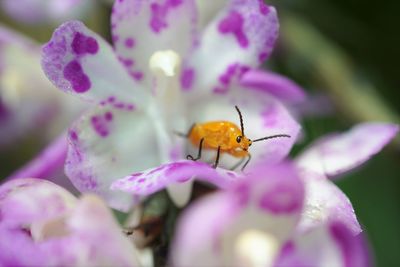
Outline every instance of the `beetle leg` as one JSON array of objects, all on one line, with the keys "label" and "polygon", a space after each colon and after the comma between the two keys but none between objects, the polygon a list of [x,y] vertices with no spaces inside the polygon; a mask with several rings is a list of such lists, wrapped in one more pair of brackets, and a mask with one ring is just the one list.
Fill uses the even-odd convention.
[{"label": "beetle leg", "polygon": [[190,160],[196,161],[200,159],[201,157],[202,148],[204,140],[204,139],[203,137],[200,141],[199,146],[198,154],[196,158],[193,158],[193,156],[189,155],[188,154],[186,158]]},{"label": "beetle leg", "polygon": [[241,169],[241,171],[243,171],[250,161],[251,160],[251,156],[252,155],[248,154],[248,159]]},{"label": "beetle leg", "polygon": [[220,152],[221,146],[218,146],[217,154],[215,162],[213,166],[211,167],[216,168],[217,167],[219,162]]},{"label": "beetle leg", "polygon": [[190,135],[192,131],[196,124],[197,123],[193,123],[186,134],[182,133],[183,132],[174,131],[175,134],[181,137],[188,138],[189,138]]},{"label": "beetle leg", "polygon": [[229,169],[232,170],[232,171],[239,167],[244,161],[245,157],[242,157],[239,161],[239,162],[235,164],[232,168]]}]

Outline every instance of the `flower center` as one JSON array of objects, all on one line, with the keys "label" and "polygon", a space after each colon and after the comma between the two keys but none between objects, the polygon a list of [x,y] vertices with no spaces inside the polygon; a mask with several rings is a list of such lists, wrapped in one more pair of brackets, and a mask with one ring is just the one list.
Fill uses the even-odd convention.
[{"label": "flower center", "polygon": [[238,266],[261,267],[272,266],[279,249],[279,243],[277,239],[273,236],[265,232],[259,230],[251,229],[243,232],[238,236],[235,242],[235,253],[238,262]]},{"label": "flower center", "polygon": [[163,51],[156,51],[150,58],[149,62],[149,66],[152,72],[157,76],[160,74],[169,77],[174,77],[179,75],[180,73],[181,59],[179,55],[175,52],[172,50],[167,50]]},{"label": "flower center", "polygon": [[37,222],[31,225],[31,232],[33,240],[38,241],[43,241],[48,239],[66,236],[70,233],[65,223],[65,217],[62,216],[51,220],[49,220],[42,222]]}]

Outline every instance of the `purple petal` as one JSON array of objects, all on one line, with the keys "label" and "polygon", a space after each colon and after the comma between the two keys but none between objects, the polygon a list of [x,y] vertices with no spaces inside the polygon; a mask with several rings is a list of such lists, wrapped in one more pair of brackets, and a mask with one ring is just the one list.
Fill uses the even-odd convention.
[{"label": "purple petal", "polygon": [[55,31],[51,39],[43,48],[42,66],[47,77],[61,90],[80,96],[87,100],[99,102],[104,101],[110,97],[116,97],[123,98],[127,101],[135,102],[136,105],[141,104],[145,104],[148,99],[148,95],[140,88],[136,85],[117,58],[109,45],[99,36],[85,27],[84,24],[78,21],[71,21],[63,24]]},{"label": "purple petal", "polygon": [[111,189],[130,193],[137,196],[147,196],[164,189],[169,185],[177,183],[184,183],[194,179],[207,182],[212,184],[219,188],[225,188],[240,179],[240,176],[234,172],[218,168],[216,169],[205,163],[185,160],[161,165],[158,167],[146,170],[142,172],[133,174],[116,181],[111,185]]},{"label": "purple petal", "polygon": [[18,179],[2,185],[0,189],[0,212],[1,216],[0,225],[0,264],[7,266],[23,265],[58,266],[108,266],[112,265],[125,266],[139,266],[136,258],[134,249],[114,219],[111,212],[100,199],[92,195],[85,195],[79,200],[59,186],[43,180],[27,179]]},{"label": "purple petal", "polygon": [[[192,82],[183,87],[187,92],[193,89],[200,90],[225,90],[229,88],[234,79],[242,74],[251,67],[257,67],[268,57],[272,50],[276,39],[278,35],[278,30],[279,26],[276,11],[273,7],[265,5],[262,1],[254,0],[249,0],[241,1],[235,0],[228,3],[205,29],[198,45],[186,63],[185,70],[191,70],[193,74]],[[184,71],[183,74],[188,73]]]},{"label": "purple petal", "polygon": [[253,231],[270,236],[271,246],[277,246],[292,234],[296,223],[300,216],[304,194],[303,187],[294,168],[286,163],[275,167],[261,166],[251,171],[249,175],[226,190],[203,198],[187,209],[180,219],[172,249],[172,259],[174,266],[189,266],[194,262],[201,262],[208,266],[234,266],[237,259],[237,246],[241,236],[248,231]]},{"label": "purple petal", "polygon": [[359,234],[362,230],[350,201],[344,193],[334,184],[329,180],[319,174],[307,171],[307,172],[304,171],[300,174],[305,185],[306,194],[305,195],[305,201],[303,214],[300,222],[298,226],[298,232],[305,232],[314,227],[329,221],[339,221],[342,223],[355,235]]},{"label": "purple petal", "polygon": [[263,70],[251,69],[242,76],[240,80],[240,84],[245,88],[260,90],[264,91],[274,96],[283,101],[294,103],[301,102],[305,100],[305,93],[302,88],[291,80],[279,74]]},{"label": "purple petal", "polygon": [[64,189],[48,181],[35,179],[15,179],[0,186],[0,204],[1,224],[5,224],[11,226],[29,225],[35,221],[42,220],[62,215],[70,211],[77,201],[74,196]]},{"label": "purple petal", "polygon": [[191,46],[193,45],[196,22],[196,13],[194,4],[192,0],[154,0],[150,1],[128,0],[123,1],[115,1],[111,19],[112,31],[114,46],[121,62],[125,65],[131,76],[140,81],[144,79],[149,80],[149,61],[152,55],[157,51],[172,50],[182,56],[186,54]]},{"label": "purple petal", "polygon": [[298,164],[306,169],[323,174],[329,177],[337,176],[345,173],[361,165],[370,159],[374,155],[381,151],[398,133],[398,125],[386,123],[364,123],[356,126],[346,133],[338,134],[333,134],[323,137],[315,142],[313,145],[300,155],[298,159]]},{"label": "purple petal", "polygon": [[365,243],[361,235],[355,236],[344,224],[337,222],[328,222],[318,226],[286,243],[283,247],[279,256],[274,266],[279,267],[306,266],[323,266],[328,263],[333,266],[341,266],[345,267],[360,266],[371,266],[369,257],[366,248]]}]

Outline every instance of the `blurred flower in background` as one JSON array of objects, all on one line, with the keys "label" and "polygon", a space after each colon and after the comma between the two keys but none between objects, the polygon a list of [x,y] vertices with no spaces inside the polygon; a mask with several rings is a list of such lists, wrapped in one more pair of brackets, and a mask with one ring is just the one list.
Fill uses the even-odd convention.
[{"label": "blurred flower in background", "polygon": [[42,24],[52,22],[52,23],[61,22],[68,19],[83,17],[88,10],[94,6],[94,0],[16,0],[2,0],[0,6],[4,11],[4,12],[15,20],[23,23]]},{"label": "blurred flower in background", "polygon": [[41,68],[40,63],[41,52],[39,44],[4,27],[0,27],[0,104],[1,108],[0,119],[1,130],[0,135],[0,147],[15,145],[18,140],[29,137],[31,135],[35,135],[40,128],[40,135],[35,137],[43,138],[42,140],[49,141],[56,137],[63,132],[68,124],[79,114],[83,107],[80,103],[76,103],[71,97],[60,93],[53,86],[46,78]]},{"label": "blurred flower in background", "polygon": [[3,184],[0,188],[0,211],[2,215],[0,223],[0,265],[5,266],[105,266],[109,265],[130,266],[139,266],[140,257],[138,252],[126,238],[115,220],[111,212],[99,198],[93,195],[83,195],[78,199],[64,189],[50,182],[37,179],[26,179],[22,178]]}]

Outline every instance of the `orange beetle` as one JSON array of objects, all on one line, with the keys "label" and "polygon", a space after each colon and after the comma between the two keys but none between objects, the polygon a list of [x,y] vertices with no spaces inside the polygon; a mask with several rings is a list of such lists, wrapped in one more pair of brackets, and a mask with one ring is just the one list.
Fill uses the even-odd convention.
[{"label": "orange beetle", "polygon": [[201,153],[203,148],[217,150],[217,156],[213,166],[215,169],[218,165],[220,153],[227,153],[238,158],[243,158],[232,169],[237,168],[247,156],[248,158],[245,164],[243,165],[242,170],[246,167],[250,160],[251,156],[248,150],[252,143],[264,140],[282,137],[286,137],[290,138],[290,136],[285,134],[274,135],[252,140],[245,136],[242,115],[238,107],[236,105],[235,107],[239,115],[241,128],[240,128],[234,123],[227,121],[217,121],[193,124],[192,126],[186,135],[178,134],[188,138],[193,145],[199,147],[198,154],[196,158],[190,155],[187,156],[187,158],[195,161],[201,159]]}]

